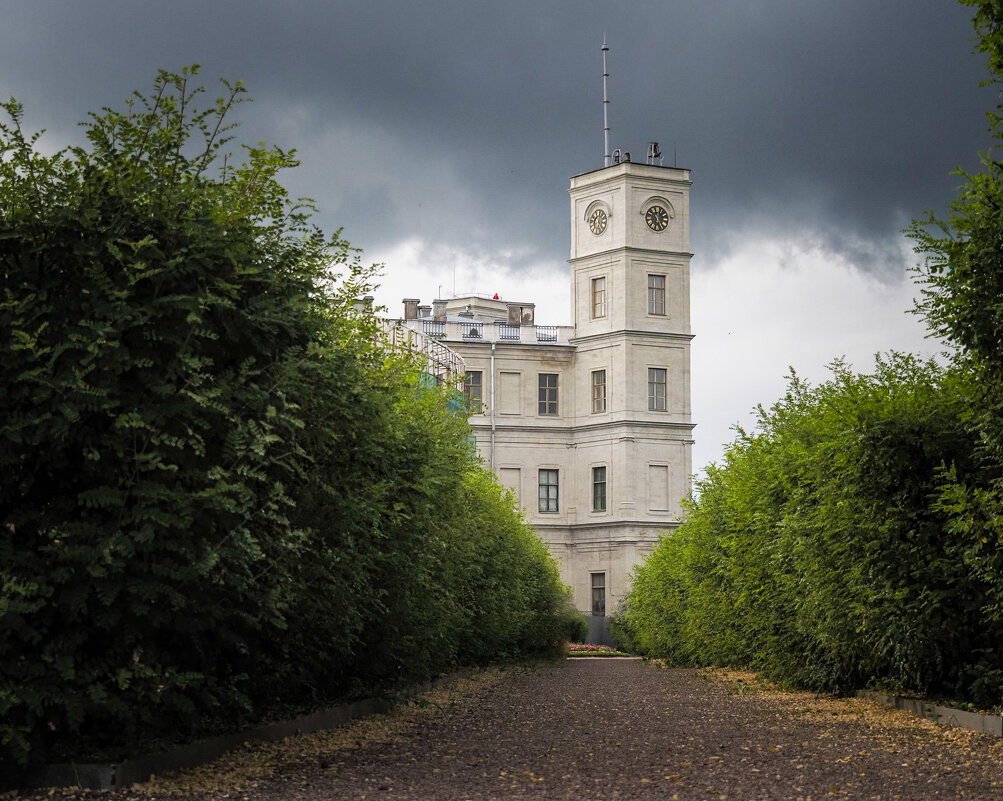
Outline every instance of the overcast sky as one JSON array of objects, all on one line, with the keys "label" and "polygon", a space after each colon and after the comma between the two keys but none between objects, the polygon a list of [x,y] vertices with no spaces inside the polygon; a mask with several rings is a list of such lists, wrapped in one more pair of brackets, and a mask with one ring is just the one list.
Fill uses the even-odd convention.
[{"label": "overcast sky", "polygon": [[985,74],[981,57],[972,54],[971,10],[947,0],[640,0],[631,3],[432,0],[405,3],[374,0],[198,0],[152,3],[133,0],[0,0],[0,97],[14,96],[26,106],[26,127],[47,129],[48,150],[79,139],[78,121],[100,106],[119,107],[134,89],[149,90],[157,69],[199,63],[209,86],[218,77],[243,80],[255,102],[240,109],[239,139],[297,149],[304,165],[284,179],[293,193],[316,199],[321,228],[338,229],[372,261],[386,264],[378,299],[397,313],[402,299],[477,290],[536,303],[539,323],[568,323],[569,177],[602,166],[601,41],[608,39],[611,143],[643,158],[647,141],[658,140],[667,160],[692,169],[693,419],[697,424],[694,468],[718,459],[735,423],[747,424],[756,403],[770,404],[782,394],[788,367],[809,378],[824,379],[826,363],[841,355],[865,371],[879,350],[940,351],[908,309],[915,291],[907,272],[916,260],[900,230],[927,209],[945,210],[959,182],[954,167],[976,168],[976,153],[989,145],[984,113],[996,104],[996,90],[978,87]]}]

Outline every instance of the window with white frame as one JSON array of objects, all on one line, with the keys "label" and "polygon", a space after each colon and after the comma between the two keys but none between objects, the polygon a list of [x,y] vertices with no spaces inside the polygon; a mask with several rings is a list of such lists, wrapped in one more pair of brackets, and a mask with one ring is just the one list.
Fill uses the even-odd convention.
[{"label": "window with white frame", "polygon": [[604,276],[597,278],[593,278],[591,282],[591,298],[592,318],[602,318],[606,316],[606,280]]},{"label": "window with white frame", "polygon": [[665,316],[665,294],[666,278],[664,275],[648,274],[648,294],[647,298],[648,308],[648,314]]},{"label": "window with white frame", "polygon": [[539,504],[538,508],[540,513],[555,513],[559,511],[559,471],[556,469],[539,469]]},{"label": "window with white frame", "polygon": [[465,375],[463,386],[463,391],[468,410],[472,414],[477,414],[481,413],[483,400],[483,373],[480,371],[470,371]]},{"label": "window with white frame", "polygon": [[605,577],[605,573],[591,573],[592,603],[592,615],[601,617],[605,616],[605,604],[606,598]]},{"label": "window with white frame", "polygon": [[648,409],[655,411],[666,411],[667,370],[665,368],[648,368]]},{"label": "window with white frame", "polygon": [[604,369],[592,371],[591,376],[591,386],[592,412],[595,413],[605,412],[607,407],[606,394],[606,372]]},{"label": "window with white frame", "polygon": [[607,505],[607,491],[606,466],[596,466],[592,468],[592,511],[606,511]]},{"label": "window with white frame", "polygon": [[539,396],[538,398],[540,415],[558,415],[558,374],[543,374],[542,372],[539,376]]}]

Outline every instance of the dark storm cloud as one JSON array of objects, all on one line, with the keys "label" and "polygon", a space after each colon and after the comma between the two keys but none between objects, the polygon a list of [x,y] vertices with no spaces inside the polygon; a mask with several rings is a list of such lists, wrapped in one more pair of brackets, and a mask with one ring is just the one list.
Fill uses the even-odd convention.
[{"label": "dark storm cloud", "polygon": [[665,156],[693,169],[693,248],[705,264],[724,254],[737,239],[756,234],[811,235],[871,271],[899,270],[895,237],[910,217],[947,203],[958,180],[948,174],[955,165],[973,166],[975,151],[987,145],[983,112],[994,104],[993,92],[976,86],[984,74],[971,49],[970,11],[945,0],[907,0],[640,2],[472,3],[466,0],[310,2],[186,1],[161,4],[106,0],[72,3],[9,3],[0,36],[0,96],[15,95],[28,106],[28,124],[48,127],[56,139],[75,135],[72,125],[90,109],[120,103],[132,89],[149,87],[155,70],[200,62],[208,83],[216,76],[245,80],[256,102],[242,109],[242,136],[252,141],[265,138],[300,150],[306,166],[288,180],[295,192],[316,197],[325,227],[345,226],[346,237],[366,249],[385,248],[397,240],[418,234],[470,252],[497,248],[560,261],[567,252],[567,178],[601,165],[600,42],[605,31],[609,41],[612,143],[642,158],[647,140],[659,139]]}]

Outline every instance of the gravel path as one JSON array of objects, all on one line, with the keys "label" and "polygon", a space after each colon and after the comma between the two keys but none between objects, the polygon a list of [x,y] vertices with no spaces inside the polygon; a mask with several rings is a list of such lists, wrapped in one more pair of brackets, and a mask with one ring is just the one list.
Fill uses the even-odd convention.
[{"label": "gravel path", "polygon": [[[757,688],[751,676],[723,671],[664,670],[635,660],[577,659],[551,667],[507,672],[492,682],[472,686],[463,697],[412,721],[403,736],[391,734],[379,743],[363,732],[348,750],[324,751],[319,740],[250,784],[217,788],[196,784],[183,789],[186,798],[267,800],[290,799],[558,799],[767,799],[1003,799],[1003,747],[994,741],[937,726],[865,700],[820,698],[804,693],[782,693]],[[167,796],[169,787],[152,785],[113,795],[146,798]]]}]

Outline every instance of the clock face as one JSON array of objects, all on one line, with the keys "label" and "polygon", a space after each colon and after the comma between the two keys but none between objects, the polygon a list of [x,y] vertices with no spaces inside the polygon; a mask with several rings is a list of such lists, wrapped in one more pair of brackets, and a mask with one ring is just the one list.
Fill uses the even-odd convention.
[{"label": "clock face", "polygon": [[605,211],[598,209],[593,212],[589,219],[589,228],[594,235],[601,235],[606,229],[608,220]]},{"label": "clock face", "polygon": [[660,206],[654,205],[649,208],[645,215],[645,219],[646,223],[650,229],[657,232],[661,232],[668,226],[669,216],[666,210]]}]

